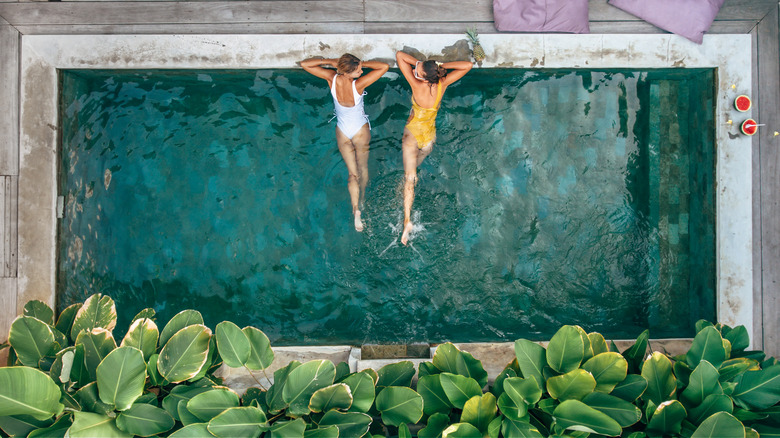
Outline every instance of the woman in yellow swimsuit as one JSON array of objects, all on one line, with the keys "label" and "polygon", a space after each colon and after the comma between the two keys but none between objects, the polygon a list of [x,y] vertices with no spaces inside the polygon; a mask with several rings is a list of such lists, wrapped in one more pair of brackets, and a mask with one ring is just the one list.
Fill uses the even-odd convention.
[{"label": "woman in yellow swimsuit", "polygon": [[405,175],[404,190],[404,226],[401,242],[406,245],[413,227],[410,219],[416,181],[417,168],[430,153],[436,138],[435,120],[441,101],[442,96],[448,86],[460,79],[472,68],[472,63],[467,61],[460,61],[441,63],[434,61],[419,61],[412,56],[398,50],[396,54],[397,64],[412,89],[412,109],[403,133],[402,144],[403,162]]}]

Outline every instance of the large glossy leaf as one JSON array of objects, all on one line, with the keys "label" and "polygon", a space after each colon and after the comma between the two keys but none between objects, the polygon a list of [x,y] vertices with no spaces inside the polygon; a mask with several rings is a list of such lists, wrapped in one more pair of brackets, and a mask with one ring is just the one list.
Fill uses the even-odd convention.
[{"label": "large glossy leaf", "polygon": [[741,325],[727,331],[724,329],[722,333],[724,338],[728,340],[732,345],[732,351],[735,352],[741,351],[747,348],[750,342],[749,335],[745,326]]},{"label": "large glossy leaf", "polygon": [[458,362],[464,360],[461,356],[461,351],[451,343],[448,342],[437,346],[432,359],[433,365],[441,372],[447,372],[453,374],[458,374]]},{"label": "large glossy leaf", "polygon": [[566,400],[556,407],[554,411],[553,416],[556,425],[566,430],[572,430],[611,436],[619,436],[623,430],[617,422],[607,415],[577,400]]},{"label": "large glossy leaf", "polygon": [[329,426],[323,427],[321,426],[314,429],[309,429],[304,431],[304,438],[339,438],[339,429],[335,426]]},{"label": "large glossy leaf", "polygon": [[504,438],[541,438],[546,435],[543,435],[539,432],[538,428],[526,421],[517,421],[507,418],[505,418],[502,423],[501,428],[501,433]]},{"label": "large glossy leaf", "polygon": [[187,402],[197,395],[212,390],[212,388],[208,387],[199,387],[193,386],[179,385],[174,387],[168,395],[162,400],[162,407],[177,420],[181,420],[178,413],[178,406],[183,401]]},{"label": "large glossy leaf", "polygon": [[474,396],[482,394],[482,390],[478,383],[473,379],[463,376],[447,373],[439,374],[442,387],[450,403],[458,409],[462,409],[468,399]]},{"label": "large glossy leaf", "polygon": [[596,386],[596,382],[593,376],[588,372],[582,369],[576,369],[561,375],[552,377],[547,380],[547,390],[551,397],[560,401],[573,399],[580,400],[585,396],[593,392]]},{"label": "large glossy leaf", "polygon": [[649,330],[645,330],[638,336],[636,341],[632,346],[625,350],[622,354],[626,359],[629,365],[629,373],[638,373],[648,346]]},{"label": "large glossy leaf", "polygon": [[595,390],[601,392],[608,393],[612,391],[618,383],[622,382],[627,377],[628,364],[623,356],[614,352],[604,352],[596,355],[583,364],[582,368],[592,374],[595,379],[597,384]]},{"label": "large glossy leaf", "polygon": [[360,437],[366,434],[372,421],[371,416],[363,413],[352,412],[344,413],[336,411],[329,411],[324,415],[319,423],[319,427],[334,426],[338,428],[340,437]]},{"label": "large glossy leaf", "polygon": [[733,409],[733,404],[731,398],[726,395],[713,394],[706,397],[699,406],[689,408],[687,417],[689,421],[695,425],[701,424],[705,419],[719,412],[723,412],[732,413]]},{"label": "large glossy leaf", "polygon": [[304,420],[299,418],[293,421],[278,421],[271,426],[269,433],[264,436],[264,438],[303,438],[305,432],[306,424]]},{"label": "large glossy leaf", "polygon": [[457,423],[449,426],[443,431],[442,436],[444,438],[450,438],[448,437],[457,438],[455,437],[469,438],[480,437],[482,434],[477,428],[472,425],[468,423]]},{"label": "large glossy leaf", "polygon": [[604,337],[599,333],[593,332],[588,334],[588,336],[594,356],[602,353],[609,352],[609,348]]},{"label": "large glossy leaf", "polygon": [[547,364],[554,370],[559,373],[566,373],[578,369],[585,355],[583,339],[577,327],[568,325],[564,325],[556,333],[550,341],[547,347],[546,356]]},{"label": "large glossy leaf", "polygon": [[249,326],[242,329],[250,343],[250,354],[245,365],[251,370],[261,370],[270,366],[274,359],[274,353],[270,345],[270,341],[266,335],[260,330],[253,327]]},{"label": "large glossy leaf", "polygon": [[725,382],[730,381],[747,370],[759,370],[758,362],[752,359],[742,358],[733,358],[735,359],[730,359],[724,362],[719,369],[719,382]]},{"label": "large glossy leaf", "polygon": [[267,417],[261,409],[254,407],[234,407],[226,410],[209,421],[208,426],[208,431],[215,436],[219,438],[225,438],[244,437],[257,438],[262,432],[268,428]]},{"label": "large glossy leaf", "polygon": [[309,409],[313,412],[327,412],[335,409],[346,410],[351,407],[353,400],[349,386],[343,383],[338,383],[316,390],[309,401]]},{"label": "large glossy leaf", "polygon": [[229,408],[238,407],[240,403],[238,394],[226,387],[216,387],[212,389],[193,396],[186,404],[187,410],[200,420],[196,422],[207,422]]},{"label": "large glossy leaf", "polygon": [[718,438],[722,437],[737,438],[745,438],[745,430],[743,424],[732,415],[724,412],[719,412],[704,420],[700,426],[696,429],[691,438]]},{"label": "large glossy leaf", "polygon": [[16,416],[0,416],[0,429],[9,436],[21,436],[25,437],[34,430],[48,427],[54,423],[54,419],[38,420],[33,417],[26,415],[18,415]]},{"label": "large glossy leaf", "polygon": [[174,418],[163,409],[147,404],[134,404],[130,409],[126,410],[118,415],[116,419],[116,424],[119,429],[136,436],[147,437],[166,432],[173,428],[174,424]]},{"label": "large glossy leaf", "polygon": [[776,404],[780,401],[780,365],[774,365],[763,370],[757,371],[747,371],[737,379],[737,385],[732,395],[732,397],[737,405],[747,409],[765,409]]},{"label": "large glossy leaf", "polygon": [[314,360],[305,363],[291,371],[285,383],[282,393],[282,397],[285,403],[289,405],[287,412],[289,416],[296,417],[310,413],[308,405],[312,395],[319,389],[333,384],[335,376],[335,367],[331,361],[325,360]]},{"label": "large glossy leaf", "polygon": [[523,339],[516,340],[514,346],[518,365],[521,370],[523,377],[536,379],[540,388],[544,388],[545,380],[543,374],[544,367],[547,366],[546,353],[545,349],[539,344]]},{"label": "large glossy leaf", "polygon": [[135,315],[131,320],[133,322],[139,319],[148,319],[153,320],[155,319],[157,314],[155,310],[152,308],[144,308]]},{"label": "large glossy leaf", "polygon": [[116,426],[114,418],[105,415],[76,411],[74,415],[73,423],[68,430],[67,436],[73,438],[92,438],[96,437],[107,438],[132,438],[133,435],[121,430]]},{"label": "large glossy leaf", "polygon": [[722,363],[727,359],[727,353],[723,343],[723,339],[717,328],[709,326],[698,332],[694,338],[690,349],[686,355],[686,360],[688,364],[692,369],[696,368],[701,360],[706,360],[712,364],[715,368],[719,368]]},{"label": "large glossy leaf", "polygon": [[[511,397],[506,391],[498,399],[497,404],[503,415],[514,420],[521,420],[528,414],[528,405],[523,401],[517,401]],[[534,379],[528,379],[534,382]]]},{"label": "large glossy leaf", "polygon": [[541,399],[542,393],[535,379],[525,379],[517,377],[505,379],[503,384],[505,392],[517,403],[523,402],[529,406],[533,406]]},{"label": "large glossy leaf", "polygon": [[414,364],[410,361],[400,361],[402,362],[392,363],[384,366],[378,370],[378,380],[376,386],[378,390],[390,386],[404,386],[408,387],[411,385],[412,379],[415,373]]},{"label": "large glossy leaf", "polygon": [[435,438],[440,437],[443,431],[450,425],[449,416],[441,413],[437,413],[430,416],[427,421],[426,427],[420,430],[418,434],[418,438]]},{"label": "large glossy leaf", "polygon": [[26,303],[23,308],[23,315],[33,317],[49,325],[54,325],[54,310],[41,300],[31,300]]},{"label": "large glossy leaf", "polygon": [[82,387],[76,392],[75,397],[82,408],[83,411],[95,413],[103,415],[114,414],[114,406],[109,404],[104,403],[100,400],[98,388],[96,382],[92,382]]},{"label": "large glossy leaf", "polygon": [[24,367],[6,367],[0,369],[0,411],[5,415],[29,415],[38,420],[45,420],[62,411],[64,407],[60,402],[60,389],[48,375],[36,369]]},{"label": "large glossy leaf", "polygon": [[169,435],[169,438],[205,438],[214,436],[208,431],[207,427],[207,423],[199,423],[195,424],[191,424],[180,429]]},{"label": "large glossy leaf", "polygon": [[350,387],[350,391],[352,395],[353,401],[349,411],[352,412],[368,412],[373,404],[375,396],[375,388],[373,378],[367,372],[363,371],[351,375],[345,378],[342,382]]},{"label": "large glossy leaf", "polygon": [[618,423],[623,428],[630,426],[638,422],[642,416],[641,410],[633,404],[617,397],[598,392],[594,392],[585,397],[582,401],[587,405],[607,415]]},{"label": "large glossy leaf", "polygon": [[245,364],[248,359],[251,352],[251,348],[249,339],[239,327],[230,321],[223,321],[217,325],[215,333],[218,351],[223,360],[226,365],[234,368],[241,367]]},{"label": "large glossy leaf", "polygon": [[630,374],[612,390],[610,394],[627,401],[632,402],[641,396],[645,391],[647,389],[648,383],[642,375]]},{"label": "large glossy leaf", "polygon": [[717,369],[706,360],[702,360],[690,376],[688,385],[681,394],[681,399],[686,405],[691,407],[700,405],[706,397],[712,394],[722,394],[723,391],[719,382],[719,374]]},{"label": "large glossy leaf", "polygon": [[[517,377],[517,372],[510,366],[506,366],[496,377],[490,390],[498,399],[504,391],[503,385],[504,381],[508,378]],[[530,379],[533,380],[535,383],[535,379]]]},{"label": "large glossy leaf", "polygon": [[88,298],[78,310],[75,317],[71,328],[70,337],[75,340],[82,331],[90,331],[96,328],[103,328],[110,332],[112,331],[116,324],[117,315],[114,302],[110,297],[99,294],[94,294]]},{"label": "large glossy leaf", "polygon": [[48,427],[32,431],[26,438],[64,438],[68,429],[72,424],[72,414],[66,413],[59,417],[55,423]]},{"label": "large glossy leaf", "polygon": [[149,357],[147,365],[147,375],[149,379],[149,386],[153,387],[162,386],[166,385],[165,379],[161,376],[157,367],[157,362],[159,358],[159,354],[154,354]]},{"label": "large glossy leaf", "polygon": [[[56,323],[55,328],[63,334],[70,335],[75,318],[78,311],[82,306],[80,302],[67,307],[60,313]],[[71,337],[72,340],[76,339]]]},{"label": "large glossy leaf", "polygon": [[83,345],[84,357],[84,363],[88,372],[91,381],[96,380],[96,371],[98,366],[107,355],[116,348],[116,344],[111,332],[103,328],[94,328],[88,331],[86,329],[79,332],[76,342],[76,346]]},{"label": "large glossy leaf", "polygon": [[385,424],[394,426],[398,426],[403,423],[416,423],[422,418],[423,412],[423,399],[418,393],[409,388],[403,387],[391,387],[384,388],[377,396],[376,399],[376,407],[381,414],[382,419]]},{"label": "large glossy leaf", "polygon": [[647,381],[648,385],[647,389],[644,394],[644,397],[650,400],[657,405],[669,399],[676,390],[676,380],[672,372],[672,365],[669,359],[659,352],[655,352],[644,362],[641,372],[641,376]]},{"label": "large glossy leaf", "polygon": [[157,344],[159,333],[157,326],[151,319],[143,318],[133,321],[120,346],[134,347],[142,351],[145,360],[148,360],[151,355],[156,353],[157,349]]},{"label": "large glossy leaf", "polygon": [[301,365],[301,363],[293,359],[288,365],[279,369],[274,372],[274,383],[268,390],[266,397],[267,404],[269,413],[274,415],[287,407],[287,403],[283,400],[283,390],[286,384],[287,378],[292,371]]},{"label": "large glossy leaf", "polygon": [[9,334],[9,342],[16,354],[19,361],[24,365],[37,368],[41,358],[50,354],[55,342],[55,338],[50,326],[38,319],[30,316],[22,316],[16,318],[12,323]]},{"label": "large glossy leaf", "polygon": [[97,368],[97,383],[101,402],[114,405],[119,412],[130,408],[133,403],[143,392],[146,376],[146,364],[142,353],[139,349],[132,347],[119,347],[109,353]]},{"label": "large glossy leaf", "polygon": [[181,382],[197,375],[206,361],[208,353],[211,331],[208,327],[196,324],[188,326],[173,335],[165,344],[160,352],[157,364],[160,374],[168,381],[172,383]]},{"label": "large glossy leaf", "polygon": [[497,415],[497,404],[495,396],[489,392],[479,396],[473,397],[466,402],[464,406],[460,421],[463,423],[469,423],[475,427],[484,434],[487,434],[488,426]]},{"label": "large glossy leaf", "polygon": [[662,403],[656,408],[646,428],[662,435],[677,435],[681,432],[682,422],[686,417],[687,413],[683,405],[678,400],[670,400]]},{"label": "large glossy leaf", "polygon": [[169,322],[165,326],[160,333],[159,342],[159,346],[164,346],[172,336],[181,330],[192,325],[203,325],[204,321],[202,316],[198,311],[187,309],[173,316]]},{"label": "large glossy leaf", "polygon": [[424,414],[431,415],[435,413],[447,413],[452,409],[452,405],[449,400],[441,384],[440,374],[435,374],[426,376],[419,378],[417,385],[417,392],[423,397]]}]

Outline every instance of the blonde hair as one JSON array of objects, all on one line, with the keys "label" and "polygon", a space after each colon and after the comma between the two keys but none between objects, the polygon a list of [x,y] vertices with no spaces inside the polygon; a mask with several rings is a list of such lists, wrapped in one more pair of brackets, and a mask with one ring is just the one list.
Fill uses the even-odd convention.
[{"label": "blonde hair", "polygon": [[360,59],[353,55],[348,53],[344,53],[339,59],[337,63],[337,74],[346,74],[350,73],[354,71],[359,67],[360,63]]}]

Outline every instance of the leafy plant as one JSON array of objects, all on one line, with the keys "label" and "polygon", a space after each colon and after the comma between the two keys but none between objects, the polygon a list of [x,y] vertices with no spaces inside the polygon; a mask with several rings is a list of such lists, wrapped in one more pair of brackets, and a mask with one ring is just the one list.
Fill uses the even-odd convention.
[{"label": "leafy plant", "polygon": [[221,322],[213,333],[196,310],[182,310],[159,331],[152,308],[140,312],[132,321],[126,335],[118,344],[113,336],[117,313],[111,297],[95,294],[82,303],[68,307],[55,319],[53,310],[38,300],[26,304],[23,314],[12,323],[9,338],[9,366],[0,369],[0,435],[37,437],[152,436],[193,437],[287,437],[320,438],[390,436],[407,437],[555,437],[616,436],[635,438],[661,436],[684,437],[738,437],[777,436],[780,432],[780,363],[758,351],[744,351],[750,343],[745,329],[700,321],[690,351],[674,358],[656,351],[648,354],[649,332],[642,332],[632,346],[621,352],[597,333],[587,333],[579,326],[564,326],[553,336],[547,347],[522,339],[515,342],[516,357],[488,386],[488,374],[479,360],[449,342],[438,346],[431,361],[421,363],[416,370],[410,361],[401,361],[376,370],[349,371],[349,365],[325,360],[293,361],[274,372],[271,387],[253,387],[240,396],[213,374],[223,364],[264,373],[275,357],[268,339],[260,329]]}]

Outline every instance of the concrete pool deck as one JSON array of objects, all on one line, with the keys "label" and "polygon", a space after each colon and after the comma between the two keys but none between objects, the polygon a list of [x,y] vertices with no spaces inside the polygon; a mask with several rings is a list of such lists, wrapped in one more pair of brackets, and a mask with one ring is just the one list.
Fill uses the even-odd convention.
[{"label": "concrete pool deck", "polygon": [[[14,290],[8,290],[2,295],[20,311],[25,302],[35,298],[54,305],[56,263],[58,136],[58,69],[225,69],[292,68],[301,59],[314,56],[333,57],[348,50],[365,59],[393,59],[395,50],[408,46],[428,55],[441,55],[442,49],[462,39],[461,34],[419,35],[375,35],[357,38],[353,35],[109,35],[100,37],[72,35],[32,35],[22,37],[19,44],[20,60],[18,227],[18,271]],[[717,315],[719,321],[731,325],[744,324],[751,334],[754,328],[752,234],[743,232],[752,228],[752,157],[742,151],[751,149],[751,138],[738,134],[737,124],[741,120],[731,105],[736,94],[751,94],[751,39],[749,35],[708,35],[701,46],[672,35],[494,35],[481,36],[488,58],[481,68],[717,68],[716,140],[717,154]],[[0,326],[8,326],[14,317],[10,315]]]}]

